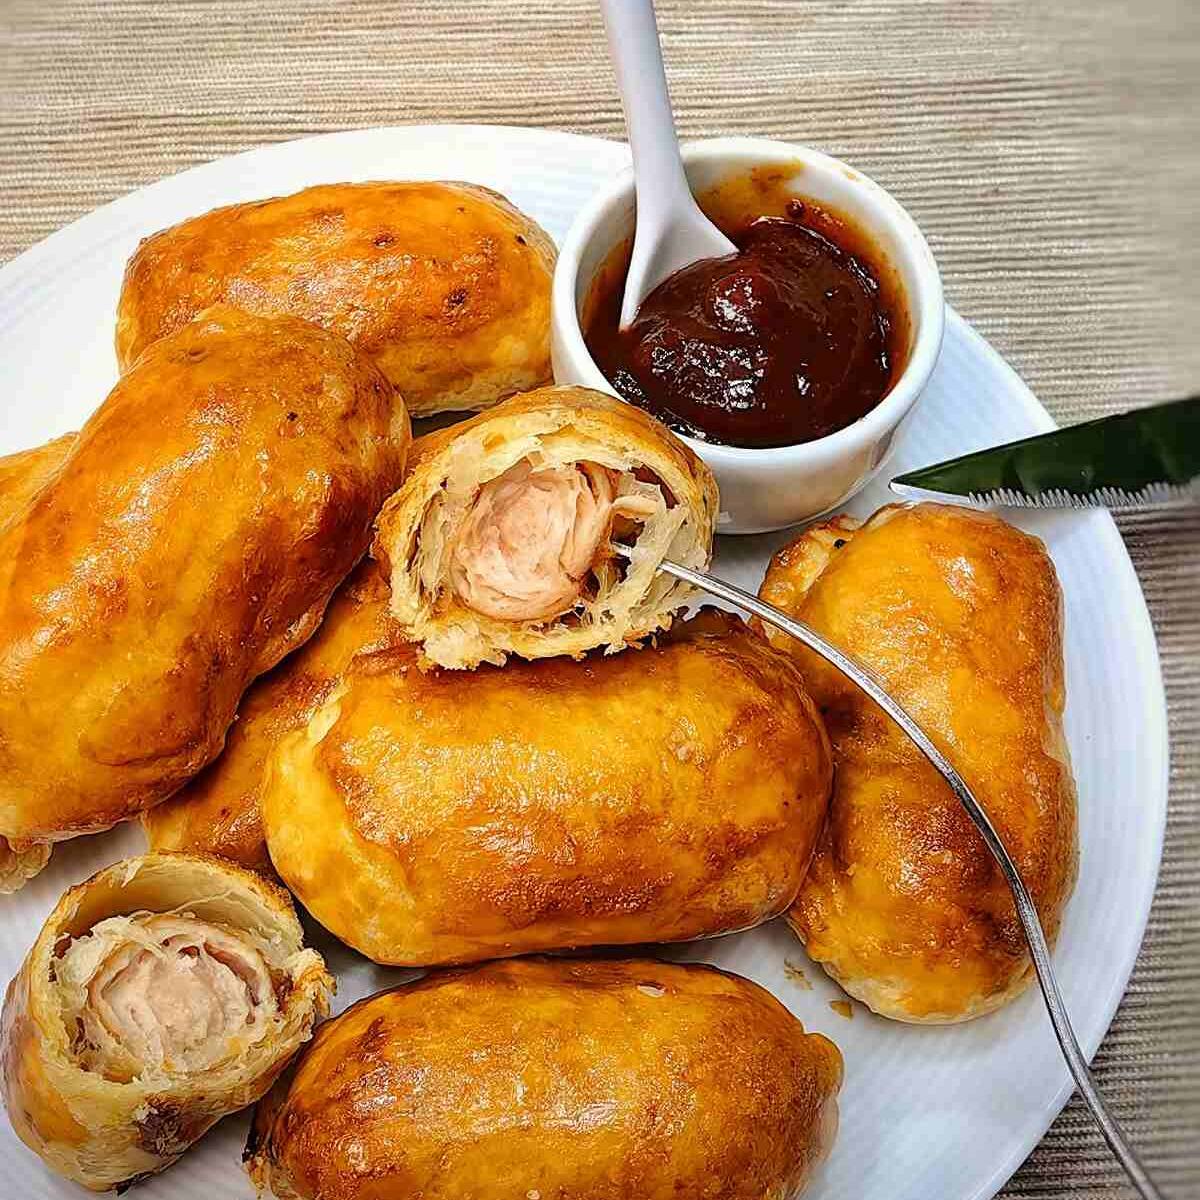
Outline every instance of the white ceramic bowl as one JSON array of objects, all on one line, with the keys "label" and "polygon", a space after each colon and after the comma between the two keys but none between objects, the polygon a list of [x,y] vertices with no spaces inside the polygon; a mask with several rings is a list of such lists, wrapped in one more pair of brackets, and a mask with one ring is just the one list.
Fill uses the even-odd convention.
[{"label": "white ceramic bowl", "polygon": [[[790,186],[797,196],[822,204],[848,219],[868,236],[882,262],[897,280],[909,323],[910,341],[906,367],[892,389],[874,409],[848,427],[809,443],[770,449],[739,448],[685,439],[715,472],[721,495],[720,533],[756,533],[790,526],[835,508],[870,480],[884,463],[897,433],[931,376],[943,340],[944,304],[939,271],[923,235],[907,212],[878,184],[840,161],[806,147],[764,139],[724,138],[687,144],[682,151],[691,189],[699,195],[730,176],[761,166],[781,167],[800,166]],[[555,379],[617,394],[587,351],[580,325],[580,311],[597,274],[615,248],[631,237],[635,221],[632,170],[615,178],[579,212],[561,248],[552,288],[552,348]]]}]

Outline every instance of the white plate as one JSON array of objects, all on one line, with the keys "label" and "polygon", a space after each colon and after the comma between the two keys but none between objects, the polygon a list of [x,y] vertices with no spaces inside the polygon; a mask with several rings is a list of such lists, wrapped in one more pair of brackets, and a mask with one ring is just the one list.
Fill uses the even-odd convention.
[{"label": "white plate", "polygon": [[[617,143],[528,129],[442,126],[365,130],[275,145],[203,166],[136,192],[80,220],[0,269],[0,376],[5,382],[0,454],[28,446],[80,425],[115,380],[113,313],[125,261],[143,235],[220,204],[285,193],[316,182],[397,178],[462,178],[498,188],[560,239],[583,200],[626,163],[626,149]],[[1036,994],[1029,993],[999,1014],[956,1028],[912,1028],[876,1019],[858,1004],[849,1022],[828,1007],[839,994],[779,922],[747,934],[667,951],[674,957],[705,957],[766,985],[807,1024],[836,1040],[847,1062],[840,1135],[831,1157],[809,1194],[816,1200],[976,1200],[993,1195],[1034,1146],[1070,1094],[1067,1076]],[[1048,541],[1066,594],[1067,729],[1079,791],[1081,872],[1055,954],[1064,992],[1085,1050],[1094,1052],[1120,1000],[1140,943],[1153,894],[1165,820],[1167,767],[1165,708],[1152,629],[1133,568],[1107,515],[1037,513],[1013,518]],[[1019,378],[961,319],[951,314],[939,367],[890,465],[897,471],[1051,427],[1051,420]],[[50,868],[16,897],[0,900],[0,977],[12,976],[61,890],[112,860],[143,849],[141,832],[128,828],[60,847]],[[239,1164],[245,1116],[228,1119],[169,1171],[136,1189],[142,1200],[232,1200],[253,1195]],[[55,1179],[0,1121],[4,1194],[26,1200],[82,1195],[74,1186]],[[768,555],[787,536],[779,534],[722,543],[717,570],[747,587],[757,587]],[[400,978],[319,937],[340,977],[339,1007]],[[864,515],[887,499],[883,485],[874,485],[849,507]],[[785,960],[804,966],[808,990],[784,973]]]}]

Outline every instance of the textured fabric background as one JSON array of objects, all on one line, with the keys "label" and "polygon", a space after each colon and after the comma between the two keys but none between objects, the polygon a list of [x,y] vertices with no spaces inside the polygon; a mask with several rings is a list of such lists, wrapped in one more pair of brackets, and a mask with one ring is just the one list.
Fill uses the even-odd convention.
[{"label": "textured fabric background", "polygon": [[[949,0],[929,4],[898,0],[660,0],[660,19],[678,120],[685,135],[754,132],[810,142],[861,166],[894,192],[920,221],[942,266],[949,300],[1005,354],[1062,423],[1200,389],[1200,8],[1194,0]],[[188,166],[263,143],[349,127],[428,121],[499,121],[620,137],[622,121],[592,0],[441,0],[0,0],[0,261],[110,198]],[[1157,627],[1170,706],[1173,761],[1170,822],[1157,902],[1132,986],[1096,1062],[1101,1083],[1163,1184],[1179,1199],[1200,1192],[1200,513],[1125,516],[1120,522]],[[1128,1194],[1081,1107],[1073,1102],[1004,1194],[1058,1198]]]}]

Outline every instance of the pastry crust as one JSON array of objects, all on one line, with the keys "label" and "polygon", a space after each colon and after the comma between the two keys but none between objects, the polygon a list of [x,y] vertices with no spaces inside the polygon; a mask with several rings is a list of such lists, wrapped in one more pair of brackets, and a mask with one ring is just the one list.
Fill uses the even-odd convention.
[{"label": "pastry crust", "polygon": [[[691,589],[656,569],[664,557],[700,570],[708,566],[718,506],[717,487],[709,469],[661,424],[634,407],[598,392],[576,387],[552,387],[515,397],[468,421],[419,439],[405,485],[388,501],[380,515],[372,551],[390,578],[393,614],[433,664],[466,669],[485,662],[501,665],[510,653],[529,659],[584,653],[600,646],[616,651],[670,625],[674,612],[687,602]],[[547,477],[578,469],[602,468],[620,500],[615,512],[640,512],[623,518],[618,533],[635,547],[631,561],[618,558],[605,537],[597,548],[591,575],[582,585],[581,599],[563,614],[526,620],[500,619],[468,606],[452,584],[455,545],[486,485],[530,464]]]},{"label": "pastry crust", "polygon": [[766,991],[740,977],[708,967],[641,960],[610,961],[525,959],[435,975],[365,1000],[321,1028],[308,1051],[257,1108],[247,1148],[248,1170],[258,1187],[283,1200],[373,1200],[377,1197],[421,1196],[425,1199],[571,1197],[575,1200],[668,1200],[705,1196],[734,1200],[796,1197],[834,1139],[843,1062],[835,1045],[811,1033]]},{"label": "pastry crust", "polygon": [[473,184],[434,182],[374,182],[319,185],[289,196],[220,208],[146,238],[129,262],[118,308],[116,347],[120,368],[127,369],[150,343],[174,331],[211,304],[223,301],[262,315],[292,314],[340,333],[373,358],[404,397],[413,416],[485,408],[506,396],[550,381],[549,308],[556,249],[544,231],[496,192]]},{"label": "pastry crust", "polygon": [[311,636],[334,589],[365,550],[373,517],[402,474],[409,436],[408,416],[384,376],[342,338],[292,318],[260,318],[219,306],[146,352],[88,421],[57,466],[0,527],[0,836],[13,844],[46,843],[111,826],[165,798],[216,756],[246,685]]},{"label": "pastry crust", "polygon": [[75,442],[77,434],[69,433],[35,448],[0,457],[0,531],[21,514],[29,503],[64,464]]},{"label": "pastry crust", "polygon": [[388,611],[388,589],[373,560],[365,559],[336,593],[315,636],[271,672],[254,683],[243,698],[221,755],[184,788],[141,816],[151,849],[215,854],[262,873],[273,873],[262,827],[261,800],[266,763],[283,736],[304,727],[314,711],[329,696],[356,653],[376,651],[402,639]]},{"label": "pastry crust", "polygon": [[[990,515],[948,505],[884,507],[862,526],[842,517],[811,529],[774,557],[759,595],[796,616],[875,671],[963,774],[1017,862],[1052,942],[1077,877],[1076,800],[1062,724],[1064,689],[1060,592],[1054,567],[1041,542]],[[993,1011],[1019,994],[1032,979],[1031,965],[1009,891],[982,840],[946,784],[895,725],[846,678],[780,633],[771,639],[796,655],[828,724],[836,771],[829,820],[805,882],[787,918],[812,956],[850,993],[882,1015],[909,1022],[940,1023],[965,1020]]]},{"label": "pastry crust", "polygon": [[46,866],[50,858],[51,846],[40,843],[11,843],[0,837],[0,895],[12,893],[20,889]]},{"label": "pastry crust", "polygon": [[[332,983],[317,952],[302,947],[302,931],[286,892],[233,865],[198,856],[154,854],[114,864],[63,895],[8,990],[0,1023],[0,1070],[9,1117],[18,1136],[58,1173],[96,1192],[121,1186],[169,1165],[218,1119],[259,1099],[310,1033],[318,1016],[326,1014]],[[233,951],[267,972],[272,985],[256,994],[253,1035],[231,1028],[222,1029],[223,1046],[203,1045],[189,1026],[199,1065],[129,1056],[134,1043],[90,1043],[100,1004],[71,973],[78,963],[105,946],[138,945],[164,920],[173,930],[185,926],[219,940],[224,959]],[[202,946],[187,951],[186,964],[197,964],[205,953]],[[164,939],[152,953],[168,955]]]},{"label": "pastry crust", "polygon": [[[68,434],[39,447],[0,458],[0,532],[23,511],[26,506],[63,463],[75,439],[75,434]],[[51,849],[47,844],[23,842],[11,843],[0,835],[0,895],[15,892],[43,869],[49,860]]]},{"label": "pastry crust", "polygon": [[343,941],[379,963],[416,966],[446,964],[567,947],[687,940],[751,927],[784,911],[796,895],[826,811],[832,769],[825,734],[793,664],[733,616],[713,610],[680,625],[656,646],[616,656],[517,662],[472,673],[419,670],[414,646],[361,655],[304,731],[284,738],[272,760],[262,804],[269,851],[276,870],[312,915]]}]

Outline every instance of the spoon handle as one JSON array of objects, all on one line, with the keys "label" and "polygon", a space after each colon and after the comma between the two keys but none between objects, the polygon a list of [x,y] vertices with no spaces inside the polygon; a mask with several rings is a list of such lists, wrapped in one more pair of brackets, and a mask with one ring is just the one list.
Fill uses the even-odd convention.
[{"label": "spoon handle", "polygon": [[601,7],[623,106],[634,166],[639,219],[664,207],[682,191],[690,194],[682,166],[652,0],[600,0]]},{"label": "spoon handle", "polygon": [[1164,1200],[1097,1088],[1075,1034],[1053,970],[1050,951],[1035,906],[1018,869],[989,818],[961,776],[906,710],[888,693],[876,675],[821,637],[817,632],[747,592],[714,577],[665,560],[660,565],[660,570],[739,607],[795,638],[836,667],[883,709],[943,776],[967,812],[999,866],[1011,890],[1049,1016],[1064,1057],[1078,1089],[1117,1159],[1144,1200]]},{"label": "spoon handle", "polygon": [[636,201],[636,227],[620,314],[620,329],[631,326],[646,295],[669,274],[699,259],[733,253],[737,248],[701,211],[692,195],[682,162],[670,102],[652,0],[601,0],[632,153]]}]

